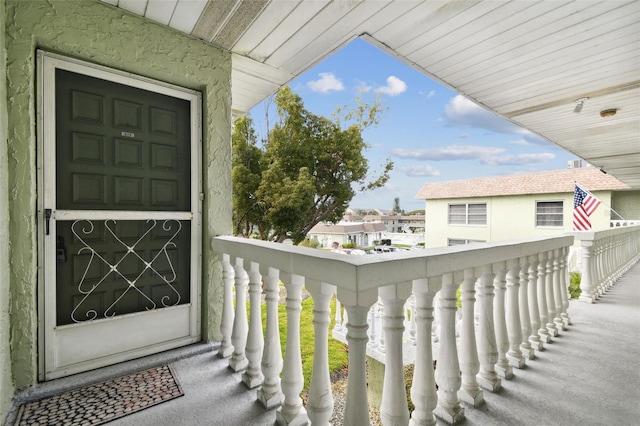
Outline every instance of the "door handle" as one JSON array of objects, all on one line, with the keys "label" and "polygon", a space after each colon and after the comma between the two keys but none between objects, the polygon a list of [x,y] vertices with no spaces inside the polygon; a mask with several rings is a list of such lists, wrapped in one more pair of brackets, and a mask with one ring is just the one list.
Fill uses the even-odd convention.
[{"label": "door handle", "polygon": [[50,234],[50,220],[52,216],[52,209],[47,209],[49,208],[45,209],[45,234],[48,235]]}]

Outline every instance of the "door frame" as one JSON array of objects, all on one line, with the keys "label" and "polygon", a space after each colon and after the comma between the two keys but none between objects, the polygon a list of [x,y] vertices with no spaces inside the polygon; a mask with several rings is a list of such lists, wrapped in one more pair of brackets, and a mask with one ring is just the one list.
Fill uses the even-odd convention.
[{"label": "door frame", "polygon": [[[118,70],[44,51],[38,49],[37,54],[37,190],[38,266],[37,271],[38,303],[38,379],[42,381],[56,378],[182,346],[201,340],[202,236],[202,162],[202,96],[200,92]],[[45,238],[45,202],[53,196],[46,190],[55,187],[55,165],[55,160],[45,158],[45,146],[56,143],[55,72],[57,68],[189,101],[190,106],[191,152],[190,164],[191,170],[191,201],[190,212],[178,213],[191,221],[190,298],[188,314],[173,312],[189,319],[187,335],[183,338],[134,350],[114,356],[63,368],[52,372],[51,368],[55,358],[51,348],[56,328],[56,307],[55,286],[45,286],[46,276],[52,276],[55,283],[56,266],[55,257],[44,253],[55,253],[55,238]],[[113,319],[125,325],[136,314],[127,314]],[[55,236],[55,207],[49,231]],[[100,211],[89,211],[97,221],[102,217]],[[161,218],[163,212],[154,212],[147,216]],[[159,315],[167,320],[171,313]]]}]

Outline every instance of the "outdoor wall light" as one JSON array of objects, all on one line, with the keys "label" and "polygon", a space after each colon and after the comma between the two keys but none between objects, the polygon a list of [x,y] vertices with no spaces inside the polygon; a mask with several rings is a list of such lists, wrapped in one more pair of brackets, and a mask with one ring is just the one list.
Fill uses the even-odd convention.
[{"label": "outdoor wall light", "polygon": [[584,105],[584,102],[590,98],[587,97],[583,97],[581,98],[577,98],[575,102],[577,103],[573,111],[575,113],[579,113],[581,112]]},{"label": "outdoor wall light", "polygon": [[600,116],[604,118],[616,115],[617,111],[616,107],[612,109],[608,109],[600,111]]}]

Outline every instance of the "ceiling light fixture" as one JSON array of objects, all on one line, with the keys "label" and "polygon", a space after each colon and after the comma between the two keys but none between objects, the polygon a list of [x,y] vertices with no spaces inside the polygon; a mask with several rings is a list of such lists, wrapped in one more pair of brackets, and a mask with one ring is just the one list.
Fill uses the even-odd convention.
[{"label": "ceiling light fixture", "polygon": [[580,98],[577,98],[575,102],[577,103],[573,111],[575,113],[579,113],[581,112],[584,105],[584,102],[590,98],[588,97],[584,97]]},{"label": "ceiling light fixture", "polygon": [[600,111],[600,116],[604,118],[616,115],[617,111],[616,107],[612,109],[608,109]]}]

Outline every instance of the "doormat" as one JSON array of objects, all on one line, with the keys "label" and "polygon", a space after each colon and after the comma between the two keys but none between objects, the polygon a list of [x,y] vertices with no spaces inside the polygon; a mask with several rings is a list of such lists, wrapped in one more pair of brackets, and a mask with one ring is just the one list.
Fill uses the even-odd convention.
[{"label": "doormat", "polygon": [[161,403],[184,395],[182,388],[169,365],[155,368],[69,391],[39,400],[22,404],[19,410],[15,426],[30,425],[100,425]]}]

